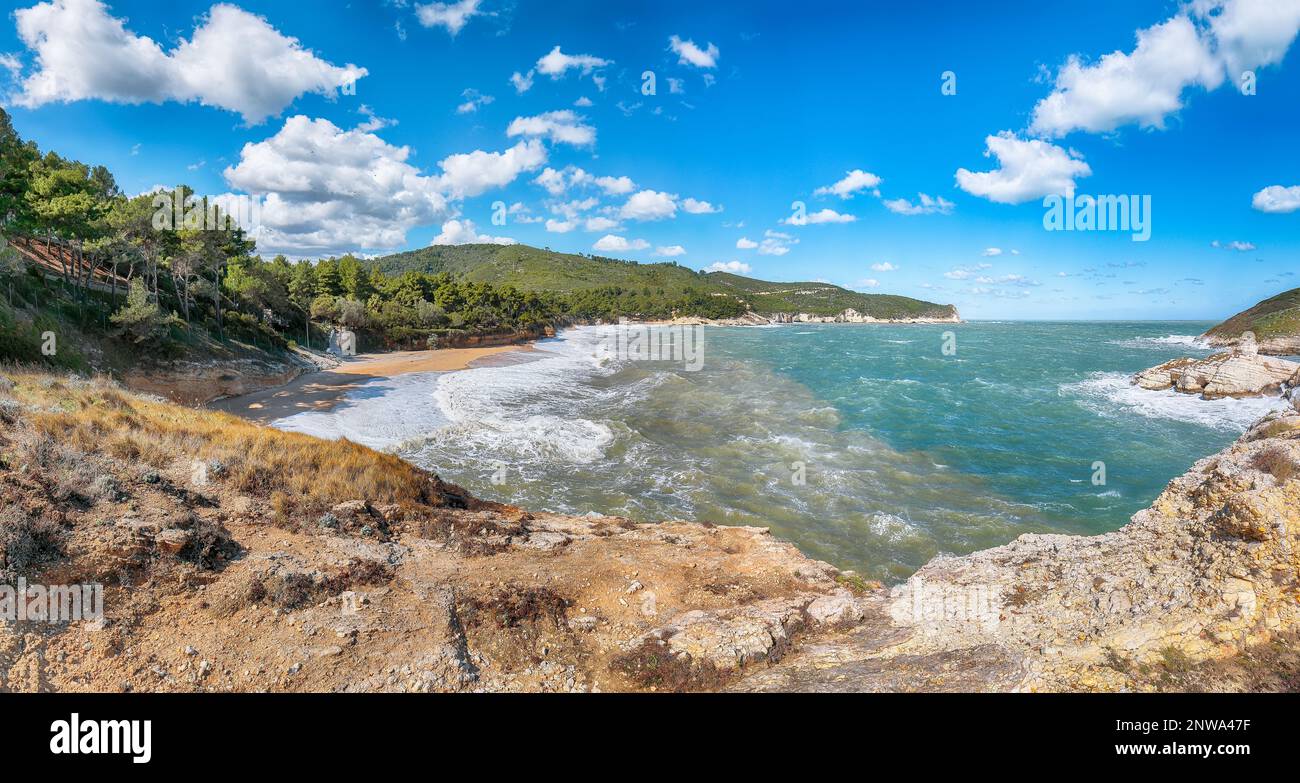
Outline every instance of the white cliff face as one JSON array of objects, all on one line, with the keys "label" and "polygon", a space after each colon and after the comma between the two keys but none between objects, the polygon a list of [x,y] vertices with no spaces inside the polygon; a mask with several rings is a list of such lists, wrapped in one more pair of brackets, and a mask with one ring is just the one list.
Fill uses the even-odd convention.
[{"label": "white cliff face", "polygon": [[1240,342],[1237,351],[1218,354],[1200,360],[1188,358],[1176,359],[1134,375],[1133,382],[1144,389],[1161,390],[1172,388],[1180,392],[1201,395],[1207,399],[1225,397],[1262,396],[1278,394],[1289,388],[1300,384],[1300,363],[1263,356],[1257,353],[1254,340]]},{"label": "white cliff face", "polygon": [[771,323],[961,323],[961,318],[954,307],[953,316],[943,317],[924,317],[893,319],[880,319],[860,312],[852,308],[848,308],[835,315],[817,315],[809,313],[777,313],[770,317]]}]

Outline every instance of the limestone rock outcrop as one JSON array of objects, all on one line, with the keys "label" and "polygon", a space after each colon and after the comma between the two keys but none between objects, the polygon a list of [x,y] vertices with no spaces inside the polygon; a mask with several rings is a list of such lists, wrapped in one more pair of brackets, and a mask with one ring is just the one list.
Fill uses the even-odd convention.
[{"label": "limestone rock outcrop", "polygon": [[1234,397],[1276,395],[1300,383],[1300,364],[1292,361],[1260,355],[1253,341],[1243,341],[1231,352],[1220,353],[1202,359],[1186,358],[1175,359],[1136,374],[1132,382],[1147,390],[1175,389],[1180,392],[1200,395],[1207,399]]}]

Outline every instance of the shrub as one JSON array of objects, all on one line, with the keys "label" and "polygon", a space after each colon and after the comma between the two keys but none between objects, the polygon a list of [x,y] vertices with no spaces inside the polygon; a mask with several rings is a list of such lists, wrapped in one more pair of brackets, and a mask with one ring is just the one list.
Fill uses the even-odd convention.
[{"label": "shrub", "polygon": [[118,335],[129,339],[133,344],[146,346],[160,345],[164,342],[175,319],[172,315],[164,314],[156,302],[150,301],[148,293],[141,279],[137,278],[131,282],[126,304],[109,318],[119,328]]},{"label": "shrub", "polygon": [[1281,446],[1274,445],[1262,450],[1253,456],[1251,464],[1255,469],[1271,474],[1281,483],[1287,481],[1300,474],[1300,467],[1291,456],[1288,450]]},{"label": "shrub", "polygon": [[35,566],[57,559],[62,553],[62,533],[56,524],[43,519],[32,518],[19,508],[11,507],[0,513],[0,581],[11,583]]},{"label": "shrub", "polygon": [[689,654],[674,654],[665,641],[655,638],[647,638],[638,647],[614,657],[609,668],[623,675],[639,688],[676,692],[706,690],[717,688],[725,678],[711,662],[695,662]]}]

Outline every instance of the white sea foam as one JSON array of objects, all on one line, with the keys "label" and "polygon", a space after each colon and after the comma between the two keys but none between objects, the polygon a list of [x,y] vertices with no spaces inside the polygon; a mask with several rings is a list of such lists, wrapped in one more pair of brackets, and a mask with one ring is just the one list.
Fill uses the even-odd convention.
[{"label": "white sea foam", "polygon": [[1135,414],[1151,418],[1183,421],[1229,432],[1242,432],[1254,421],[1271,411],[1286,407],[1287,402],[1279,397],[1205,400],[1195,395],[1180,393],[1172,390],[1150,391],[1132,384],[1128,375],[1120,373],[1097,373],[1085,380],[1063,385],[1059,388],[1063,395],[1077,398],[1080,404],[1102,416],[1115,416],[1121,414]]},{"label": "white sea foam", "polygon": [[1212,350],[1213,346],[1201,337],[1194,335],[1169,335],[1161,337],[1141,337],[1108,341],[1112,344],[1126,347],[1152,349],[1167,349],[1173,347],[1181,347],[1199,350]]},{"label": "white sea foam", "polygon": [[273,422],[273,426],[284,431],[299,432],[327,439],[345,438],[376,449],[390,449],[411,438],[420,436],[447,423],[430,394],[442,373],[414,373],[390,378],[377,378],[366,382],[344,396],[340,402],[328,410],[302,412]]},{"label": "white sea foam", "polygon": [[539,343],[531,361],[509,365],[474,368],[448,373],[419,373],[371,380],[359,386],[329,411],[307,411],[273,422],[276,428],[332,439],[345,438],[378,449],[406,451],[424,444],[436,445],[453,439],[460,449],[486,461],[554,460],[585,464],[601,458],[614,436],[608,424],[563,414],[577,401],[573,395],[598,395],[602,393],[586,384],[572,383],[576,378],[616,372],[618,361],[596,355],[604,330],[594,327],[566,331],[562,337]]},{"label": "white sea foam", "polygon": [[586,465],[602,458],[615,437],[608,424],[572,414],[577,409],[599,404],[599,397],[614,393],[573,381],[616,371],[619,365],[616,360],[598,355],[599,342],[608,332],[607,328],[591,327],[568,330],[562,336],[538,344],[535,360],[517,364],[469,369],[441,376],[432,395],[442,418],[449,423],[426,436],[426,441],[431,447],[454,442],[458,450],[494,460],[553,460]]},{"label": "white sea foam", "polygon": [[918,531],[915,525],[896,515],[882,512],[872,514],[867,523],[868,529],[875,535],[880,537],[891,543],[897,543],[907,538],[917,535]]}]

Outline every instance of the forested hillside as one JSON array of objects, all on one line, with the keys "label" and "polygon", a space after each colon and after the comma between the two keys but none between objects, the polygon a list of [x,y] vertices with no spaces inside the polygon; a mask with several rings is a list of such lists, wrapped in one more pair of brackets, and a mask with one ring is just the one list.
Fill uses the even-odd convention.
[{"label": "forested hillside", "polygon": [[681,314],[720,317],[734,316],[750,309],[765,315],[800,312],[831,316],[850,308],[877,318],[949,317],[952,307],[899,296],[860,293],[822,282],[773,283],[721,272],[699,273],[673,263],[640,264],[606,257],[559,253],[523,245],[476,244],[470,245],[430,247],[382,257],[370,262],[375,269],[390,275],[407,271],[446,272],[468,280],[498,285],[509,285],[527,291],[582,294],[590,312],[604,309],[619,314],[666,315],[662,306],[669,302]]}]

